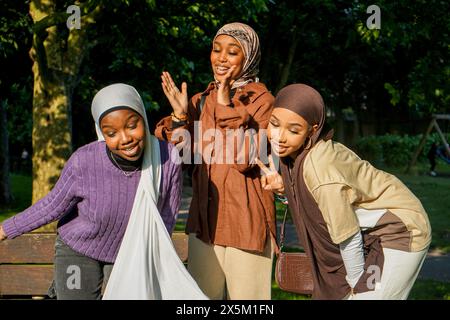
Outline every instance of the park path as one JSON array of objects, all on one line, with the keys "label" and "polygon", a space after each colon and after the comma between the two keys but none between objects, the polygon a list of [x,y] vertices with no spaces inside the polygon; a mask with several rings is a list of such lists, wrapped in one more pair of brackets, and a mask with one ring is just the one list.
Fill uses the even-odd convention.
[{"label": "park path", "polygon": [[[433,251],[428,254],[423,266],[418,277],[420,279],[430,279],[443,282],[450,282],[450,254],[443,254],[437,251]],[[187,218],[189,207],[192,197],[192,188],[185,184],[183,188],[181,206],[179,213],[178,220],[180,222],[185,222]],[[291,247],[298,247],[298,243],[295,228],[292,224],[286,223],[286,236],[285,245]],[[278,228],[280,224],[278,221]]]}]

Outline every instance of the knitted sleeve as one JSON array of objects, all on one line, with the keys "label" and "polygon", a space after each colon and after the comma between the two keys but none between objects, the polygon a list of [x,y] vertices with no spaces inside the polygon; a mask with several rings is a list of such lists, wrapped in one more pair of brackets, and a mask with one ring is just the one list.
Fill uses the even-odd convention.
[{"label": "knitted sleeve", "polygon": [[74,153],[63,168],[61,175],[56,184],[50,193],[30,207],[22,212],[4,221],[2,225],[8,239],[12,239],[26,233],[59,219],[72,209],[80,199],[77,191],[79,177],[77,168],[78,166],[78,160],[77,153]]}]

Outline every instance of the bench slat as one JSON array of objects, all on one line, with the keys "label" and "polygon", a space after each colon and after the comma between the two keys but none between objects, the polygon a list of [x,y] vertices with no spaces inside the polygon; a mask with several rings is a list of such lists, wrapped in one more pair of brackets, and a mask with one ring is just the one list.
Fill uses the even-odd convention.
[{"label": "bench slat", "polygon": [[[30,296],[43,296],[47,295],[48,289],[53,279],[53,266],[54,250],[56,234],[50,233],[33,233],[23,235],[13,240],[5,240],[0,243],[0,296],[13,296],[17,295]],[[176,251],[181,260],[186,263],[188,256],[188,236],[181,232],[174,232],[172,235],[172,240]]]},{"label": "bench slat", "polygon": [[[26,234],[12,240],[6,240],[0,243],[0,264],[24,263],[31,264],[52,264],[54,257],[54,247],[56,235],[54,234]],[[174,232],[172,235],[172,240],[178,255],[183,262],[187,262],[188,252],[188,236],[181,232]]]},{"label": "bench slat", "polygon": [[0,243],[0,264],[9,263],[33,263],[40,264],[53,263],[55,238],[56,238],[56,234],[26,234],[12,240],[6,240]]},{"label": "bench slat", "polygon": [[188,235],[182,232],[176,232],[172,233],[172,240],[176,251],[180,259],[185,263],[187,263],[188,257]]},{"label": "bench slat", "polygon": [[[54,247],[56,234],[43,234],[33,233],[23,235],[13,240],[6,240],[0,243],[0,296],[28,295],[37,296],[45,296],[52,281],[54,268],[53,264],[54,254]],[[176,251],[181,260],[186,264],[188,257],[188,236],[181,232],[174,232],[172,235],[172,240]]]},{"label": "bench slat", "polygon": [[40,295],[45,296],[47,293],[53,279],[53,265],[42,266],[22,265],[0,265],[0,295]]}]

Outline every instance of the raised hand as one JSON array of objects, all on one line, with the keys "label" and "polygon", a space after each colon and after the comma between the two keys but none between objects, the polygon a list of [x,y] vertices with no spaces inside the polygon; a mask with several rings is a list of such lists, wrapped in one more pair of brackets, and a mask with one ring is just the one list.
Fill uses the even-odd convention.
[{"label": "raised hand", "polygon": [[3,229],[2,225],[0,225],[0,242],[6,239],[7,237]]},{"label": "raised hand", "polygon": [[224,105],[230,105],[231,103],[230,95],[231,89],[231,85],[232,85],[234,81],[232,78],[232,72],[236,69],[236,65],[233,65],[228,71],[225,75],[221,76],[220,77],[216,76],[216,80],[220,83],[217,96],[217,102]]},{"label": "raised hand", "polygon": [[184,81],[181,86],[181,92],[175,84],[169,72],[164,71],[161,76],[162,81],[161,85],[163,90],[171,105],[176,116],[182,116],[187,114],[188,106],[188,102],[187,85]]},{"label": "raised hand", "polygon": [[263,164],[257,157],[256,162],[260,168],[263,174],[261,178],[261,182],[263,190],[272,190],[275,194],[282,195],[284,194],[284,186],[283,181],[281,176],[276,169],[272,156],[273,155],[269,155],[269,167]]}]

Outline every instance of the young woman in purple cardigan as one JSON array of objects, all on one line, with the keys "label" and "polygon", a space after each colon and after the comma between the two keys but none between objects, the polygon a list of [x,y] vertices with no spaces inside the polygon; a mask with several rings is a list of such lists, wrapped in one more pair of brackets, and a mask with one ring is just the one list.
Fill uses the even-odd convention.
[{"label": "young woman in purple cardigan", "polygon": [[[56,185],[49,194],[24,211],[5,221],[0,227],[0,240],[12,239],[58,219],[58,234],[55,246],[55,286],[57,299],[100,299],[102,284],[112,274],[105,295],[110,299],[135,299],[196,298],[189,295],[185,297],[176,295],[177,290],[171,288],[177,284],[167,283],[164,273],[160,280],[145,273],[153,268],[177,274],[191,286],[193,280],[185,274],[184,267],[178,258],[170,240],[180,205],[182,177],[181,167],[171,160],[173,146],[150,135],[142,99],[133,87],[123,84],[114,84],[99,91],[93,99],[92,112],[99,140],[79,148],[68,160]],[[126,265],[133,271],[128,273]],[[74,278],[78,271],[79,279]],[[194,292],[198,289],[193,283]]]}]

